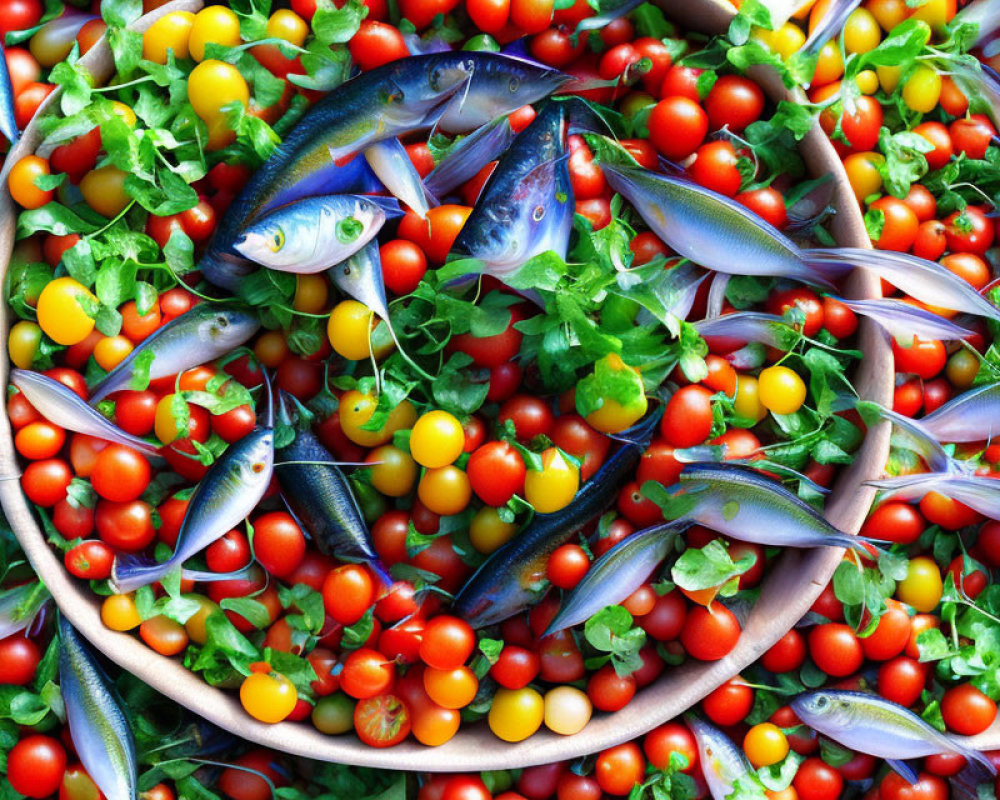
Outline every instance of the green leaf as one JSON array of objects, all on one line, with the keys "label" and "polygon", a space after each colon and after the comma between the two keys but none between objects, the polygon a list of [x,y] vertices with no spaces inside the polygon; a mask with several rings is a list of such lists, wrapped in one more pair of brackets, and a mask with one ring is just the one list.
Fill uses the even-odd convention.
[{"label": "green leaf", "polygon": [[595,650],[610,654],[612,665],[619,676],[626,676],[640,668],[643,663],[639,653],[646,640],[645,630],[633,626],[633,616],[622,606],[609,606],[595,614],[585,623],[584,634],[587,641]]},{"label": "green leaf", "polygon": [[17,239],[25,238],[36,232],[46,232],[61,236],[73,233],[83,234],[95,232],[99,226],[85,220],[67,207],[55,202],[51,202],[38,209],[23,211],[18,218],[17,229]]},{"label": "green leaf", "polygon": [[349,0],[340,9],[327,0],[322,0],[318,3],[316,12],[312,20],[312,29],[318,41],[327,46],[347,43],[359,29],[361,21],[367,16],[368,8],[362,3],[357,0]]},{"label": "green leaf", "polygon": [[357,623],[343,628],[343,637],[341,643],[341,649],[345,651],[350,651],[355,650],[363,646],[371,636],[374,626],[373,608],[369,608]]},{"label": "green leaf", "polygon": [[82,110],[90,103],[92,88],[91,84],[92,78],[89,72],[78,62],[64,60],[56,64],[52,69],[49,75],[49,82],[54,83],[62,87],[62,93],[60,97],[60,108],[66,117],[72,116]]},{"label": "green leaf", "polygon": [[619,403],[624,409],[635,409],[646,404],[645,389],[639,372],[625,364],[618,355],[609,355],[598,360],[594,365],[592,373],[578,383],[575,398],[577,412],[584,417],[604,406],[606,402],[613,401]]},{"label": "green leaf", "polygon": [[271,621],[270,613],[267,607],[258,601],[250,597],[231,597],[222,599],[219,606],[224,610],[232,611],[245,619],[255,628],[262,629],[268,626]]},{"label": "green leaf", "polygon": [[143,14],[143,5],[142,0],[102,0],[100,5],[102,17],[110,28],[123,28],[136,21]]},{"label": "green leaf", "polygon": [[726,546],[717,538],[701,548],[689,548],[678,558],[671,570],[671,578],[675,584],[683,589],[694,591],[719,587],[747,572],[756,562],[756,556],[750,553],[733,563]]}]

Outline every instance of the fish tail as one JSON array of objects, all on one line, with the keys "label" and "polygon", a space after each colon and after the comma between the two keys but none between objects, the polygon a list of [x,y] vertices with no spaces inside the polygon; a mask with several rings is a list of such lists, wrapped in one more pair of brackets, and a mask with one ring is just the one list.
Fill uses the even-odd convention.
[{"label": "fish tail", "polygon": [[997,776],[997,768],[985,753],[970,747],[963,745],[956,745],[956,752],[962,755],[971,763],[973,761],[980,765],[992,776]]},{"label": "fish tail", "polygon": [[159,563],[147,557],[127,554],[123,554],[116,557],[112,567],[111,584],[115,591],[120,594],[126,594],[139,588],[160,581],[175,565],[170,561]]},{"label": "fish tail", "polygon": [[376,557],[370,561],[369,566],[376,575],[386,589],[392,586],[395,582],[384,565],[378,557]]},{"label": "fish tail", "polygon": [[252,560],[251,563],[242,568],[228,572],[220,573],[209,571],[193,570],[183,569],[182,574],[183,578],[189,580],[199,583],[208,583],[229,580],[237,580],[245,578],[253,572],[255,565]]},{"label": "fish tail", "polygon": [[847,261],[833,249],[817,248],[802,251],[801,256],[809,272],[813,275],[815,280],[833,290],[836,282],[852,271],[854,265]]}]

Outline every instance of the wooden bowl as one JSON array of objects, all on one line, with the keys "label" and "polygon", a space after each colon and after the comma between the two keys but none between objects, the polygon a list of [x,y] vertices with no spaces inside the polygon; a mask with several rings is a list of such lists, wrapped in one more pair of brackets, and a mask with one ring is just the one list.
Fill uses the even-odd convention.
[{"label": "wooden bowl", "polygon": [[[543,729],[522,743],[505,745],[481,723],[467,727],[445,745],[432,749],[410,741],[384,751],[364,746],[353,736],[326,736],[306,722],[265,725],[245,714],[235,693],[211,687],[177,660],[158,655],[133,635],[112,632],[100,622],[100,601],[83,582],[73,579],[47,543],[17,481],[0,481],[0,500],[25,552],[66,616],[100,651],[160,692],[234,734],[271,748],[307,757],[364,766],[423,771],[458,771],[514,768],[574,758],[628,741],[675,717],[760,657],[805,614],[835,571],[844,551],[830,548],[786,552],[769,572],[736,648],[723,659],[710,663],[692,662],[670,670],[659,680],[640,691],[629,705],[618,713],[596,716],[581,733],[566,738]],[[826,517],[841,530],[857,533],[874,495],[862,482],[880,475],[888,453],[888,426],[883,424],[871,429],[853,464],[841,473],[826,506]],[[802,151],[812,175],[834,175],[837,213],[833,226],[838,243],[867,248],[870,243],[840,160],[817,125],[803,141]],[[854,379],[861,396],[887,405],[891,400],[894,361],[884,335],[864,319],[859,328],[859,344],[866,354]],[[714,33],[725,31],[734,11],[720,0],[688,0],[680,10],[669,0],[659,0],[667,14],[688,29]],[[12,248],[16,211],[5,191],[0,202],[0,259],[6,265]],[[0,475],[16,474],[19,468],[8,422],[0,430]],[[879,296],[879,280],[859,271],[851,279],[846,293],[855,299]],[[756,76],[774,100],[794,99],[773,73],[761,69]],[[86,56],[95,73],[106,78],[112,70],[108,50],[102,43]],[[139,30],[170,9],[198,7],[200,0],[177,0],[137,22]],[[32,125],[12,155],[9,164],[38,145],[38,136]],[[11,315],[5,305],[0,311],[0,330],[5,338]],[[0,358],[0,385],[6,385],[8,363]]]}]

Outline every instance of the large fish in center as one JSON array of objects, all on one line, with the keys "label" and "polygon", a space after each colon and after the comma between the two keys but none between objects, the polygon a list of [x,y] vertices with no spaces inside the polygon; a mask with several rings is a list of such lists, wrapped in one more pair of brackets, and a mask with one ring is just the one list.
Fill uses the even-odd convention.
[{"label": "large fish in center", "polygon": [[485,264],[484,274],[490,274],[502,281],[535,255],[551,250],[565,258],[573,223],[574,206],[568,166],[567,145],[568,122],[565,104],[553,101],[544,108],[502,157],[480,194],[473,211],[456,240],[452,251],[461,256],[476,258]]},{"label": "large fish in center", "polygon": [[252,178],[226,212],[199,266],[209,282],[234,292],[244,276],[255,268],[232,249],[248,222],[264,212],[302,198],[336,191],[338,169],[371,145],[437,124],[454,133],[468,132],[554,92],[570,78],[557,70],[493,53],[459,51],[407,57],[359,75],[331,92],[311,109]]}]

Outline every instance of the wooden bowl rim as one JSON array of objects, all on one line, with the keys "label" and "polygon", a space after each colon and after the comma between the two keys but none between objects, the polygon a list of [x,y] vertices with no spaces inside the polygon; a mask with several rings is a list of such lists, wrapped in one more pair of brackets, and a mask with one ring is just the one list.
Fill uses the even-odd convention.
[{"label": "wooden bowl rim", "polygon": [[[253,720],[243,711],[236,692],[211,687],[177,660],[156,654],[137,637],[108,630],[100,619],[100,601],[85,585],[70,576],[44,536],[17,481],[0,481],[0,500],[15,533],[37,574],[45,581],[60,609],[88,640],[116,663],[166,696],[234,734],[261,745],[300,756],[362,766],[430,772],[506,769],[570,759],[628,741],[675,717],[760,657],[806,613],[841,561],[843,550],[788,551],[763,583],[760,598],[749,615],[737,648],[718,662],[688,663],[666,673],[619,712],[595,717],[581,733],[564,737],[543,729],[525,741],[514,744],[502,743],[482,723],[467,727],[446,744],[432,749],[411,741],[386,750],[365,746],[354,736],[326,736],[306,722],[269,725]],[[841,472],[827,505],[826,516],[841,529],[853,534],[859,530],[875,493],[862,482],[880,475],[888,454],[889,425],[872,427],[853,464]],[[813,175],[832,174],[838,213],[832,227],[840,245],[870,247],[861,216],[840,160],[817,124],[802,143],[802,153]],[[885,404],[891,402],[893,379],[892,355],[886,337],[866,320],[861,320],[859,344],[865,353],[854,382],[862,397]],[[735,11],[723,0],[692,0],[679,9],[671,0],[657,0],[669,17],[681,21],[686,29],[715,33],[724,31]],[[6,170],[38,145],[37,125],[32,124],[7,159],[0,202],[0,256],[5,274],[12,251],[17,210],[5,189]],[[18,468],[9,419],[0,429],[0,475],[17,474]],[[113,71],[109,49],[103,40],[84,57],[85,64],[102,83]],[[172,10],[198,11],[203,0],[174,0],[138,20],[132,27],[140,32]],[[772,70],[756,68],[754,76],[774,99],[799,100],[802,95],[789,92]],[[856,299],[880,296],[879,280],[859,270],[849,282],[848,294]],[[5,302],[0,309],[0,330],[6,338],[11,316]],[[0,386],[7,383],[9,364],[0,358]],[[44,103],[39,116],[56,106],[58,90]]]}]

